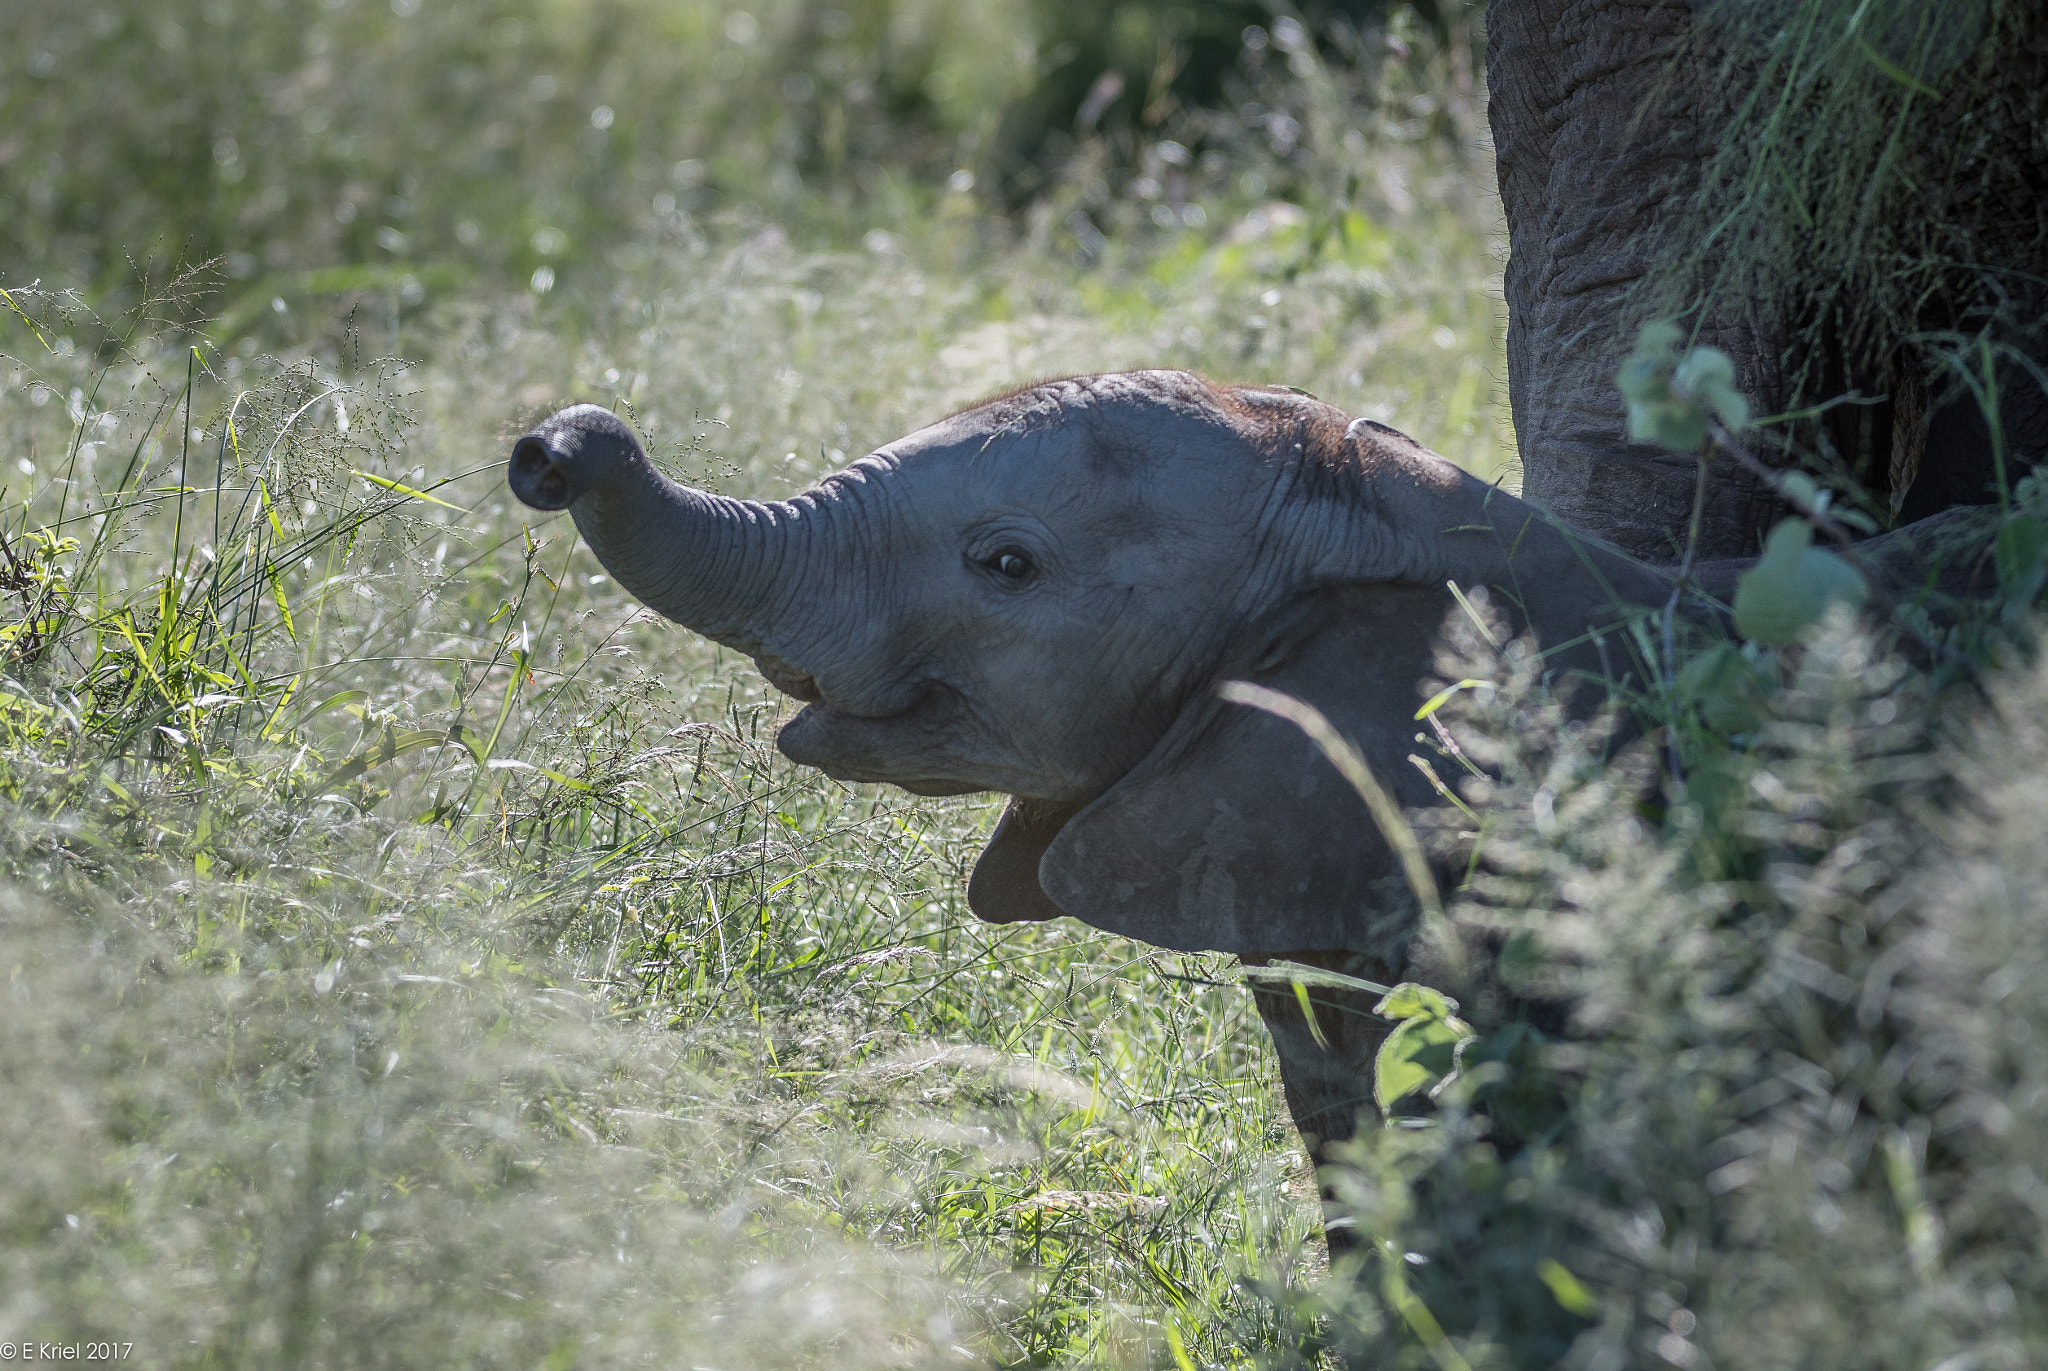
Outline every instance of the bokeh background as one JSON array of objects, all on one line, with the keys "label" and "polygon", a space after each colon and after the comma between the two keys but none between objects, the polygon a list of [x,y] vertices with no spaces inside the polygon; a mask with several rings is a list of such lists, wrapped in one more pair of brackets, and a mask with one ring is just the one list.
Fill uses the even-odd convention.
[{"label": "bokeh background", "polygon": [[[8,283],[86,289],[102,313],[128,307],[151,280],[206,264],[184,318],[210,317],[208,338],[241,351],[304,344],[339,320],[377,321],[387,351],[419,351],[461,305],[529,293],[567,325],[601,337],[633,318],[614,296],[657,293],[652,274],[747,240],[803,253],[894,254],[976,287],[982,323],[1056,314],[1145,335],[1150,362],[1198,365],[1231,379],[1289,382],[1406,425],[1456,459],[1489,472],[1510,461],[1504,431],[1482,418],[1499,385],[1496,222],[1479,94],[1477,15],[1462,5],[1074,3],[1052,0],[758,5],[385,3],[80,5],[28,0],[13,12],[0,86],[0,196],[16,209],[0,229]],[[1419,353],[1437,383],[1423,396],[1412,364],[1369,366],[1387,345]],[[1028,344],[1001,380],[1080,364],[1044,361]]]}]

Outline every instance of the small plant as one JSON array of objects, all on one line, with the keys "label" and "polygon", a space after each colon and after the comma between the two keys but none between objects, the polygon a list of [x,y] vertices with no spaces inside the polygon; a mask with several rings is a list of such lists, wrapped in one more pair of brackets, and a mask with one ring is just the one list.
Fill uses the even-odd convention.
[{"label": "small plant", "polygon": [[1749,426],[1750,412],[1747,399],[1736,386],[1733,363],[1721,350],[1704,345],[1681,352],[1686,336],[1676,323],[1661,320],[1643,327],[1634,350],[1619,372],[1618,384],[1628,402],[1630,439],[1653,443],[1681,452],[1699,452],[1707,446],[1716,422],[1735,433]]},{"label": "small plant", "polygon": [[[1832,497],[1801,472],[1769,472],[1740,450],[1736,436],[1750,425],[1749,403],[1736,386],[1733,364],[1725,353],[1705,345],[1681,352],[1684,336],[1677,324],[1661,321],[1645,326],[1617,381],[1628,402],[1630,438],[1697,455],[1696,492],[1679,579],[1682,584],[1691,571],[1713,462],[1724,451],[1759,474],[1803,516],[1781,521],[1768,536],[1763,557],[1740,578],[1734,604],[1734,627],[1745,637],[1772,647],[1787,644],[1821,622],[1832,604],[1862,605],[1869,590],[1861,574],[1838,554],[1811,546],[1816,525],[1845,540],[1842,523],[1869,531],[1875,527],[1857,511],[1831,511]],[[1667,671],[1675,670],[1670,624],[1677,607],[1676,593],[1666,611]]]}]

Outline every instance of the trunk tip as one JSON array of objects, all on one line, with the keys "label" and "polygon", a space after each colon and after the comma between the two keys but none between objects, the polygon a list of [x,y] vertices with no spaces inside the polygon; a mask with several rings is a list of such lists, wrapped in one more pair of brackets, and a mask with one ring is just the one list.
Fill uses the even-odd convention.
[{"label": "trunk tip", "polygon": [[639,455],[639,444],[628,427],[615,415],[600,406],[585,404],[558,411],[516,442],[508,462],[507,479],[515,495],[526,505],[551,512],[567,508],[618,464]]},{"label": "trunk tip", "polygon": [[529,507],[556,512],[567,507],[574,500],[568,475],[544,439],[537,434],[527,434],[514,447],[508,466],[508,481],[515,495]]}]

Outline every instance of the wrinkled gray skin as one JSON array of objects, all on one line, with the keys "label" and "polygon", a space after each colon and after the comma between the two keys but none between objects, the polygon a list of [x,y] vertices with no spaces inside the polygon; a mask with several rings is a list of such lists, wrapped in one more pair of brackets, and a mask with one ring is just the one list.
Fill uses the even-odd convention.
[{"label": "wrinkled gray skin", "polygon": [[[1478,589],[1548,644],[1567,644],[1665,598],[1663,577],[1560,527],[1391,430],[1288,391],[1220,388],[1182,372],[1148,372],[1054,381],[955,415],[886,446],[788,502],[742,502],[678,486],[655,472],[624,423],[595,405],[561,411],[516,444],[509,481],[528,505],[567,510],[608,572],[653,609],[755,659],[772,684],[806,703],[777,740],[786,756],[848,782],[889,782],[923,795],[994,791],[1013,797],[968,887],[973,911],[995,922],[1067,915],[1160,945],[1350,965],[1377,980],[1398,976],[1412,915],[1396,866],[1359,800],[1290,724],[1216,698],[1221,680],[1252,679],[1315,704],[1361,747],[1380,777],[1410,806],[1435,798],[1407,757],[1451,582]],[[1290,1104],[1313,1148],[1351,1133],[1374,1037],[1356,1004],[1333,1007],[1326,1049],[1312,1040],[1292,995],[1259,997],[1277,1041]],[[1596,648],[1580,642],[1551,659],[1560,670],[1602,673]]]},{"label": "wrinkled gray skin", "polygon": [[[1660,232],[1693,193],[1746,89],[1744,61],[1723,70],[1725,24],[1716,9],[1768,4],[1771,0],[1492,0],[1487,14],[1489,117],[1511,250],[1506,272],[1509,390],[1526,495],[1565,521],[1651,562],[1679,561],[1694,489],[1693,457],[1627,441],[1625,403],[1614,379],[1637,331],[1624,308],[1630,288],[1659,268]],[[1842,375],[1836,358],[1821,363],[1829,386],[1887,397],[1880,406],[1842,408],[1825,421],[1841,451],[1876,445],[1866,483],[1883,496],[1900,446],[1925,447],[1906,489],[1896,493],[1902,523],[1989,499],[1994,466],[1989,430],[1974,400],[1908,395],[1908,377]],[[1803,361],[1793,342],[1814,307],[1763,282],[1723,291],[1697,338],[1731,355],[1740,386],[1764,414],[1791,408],[1789,374]],[[1751,474],[1723,461],[1715,471],[1699,551],[1706,558],[1754,557],[1773,522],[1790,512]],[[2048,396],[2010,361],[1999,370],[2006,462],[2015,469],[2048,456]],[[2048,263],[2031,247],[2010,258],[1984,243],[1987,271],[2023,319],[2048,309]],[[1999,56],[2003,78],[2016,93],[2048,88],[2048,22],[2037,21],[2032,46]],[[2048,163],[2048,142],[2035,138],[2031,150],[2034,197],[2011,205],[2018,222],[2032,228]],[[1977,328],[1971,317],[1945,317],[1969,302],[1930,301],[1927,329]],[[1963,112],[1945,107],[1917,117],[1963,124]],[[2047,363],[2037,336],[2021,345]],[[1960,4],[1950,22],[1963,25],[1972,6]],[[1956,82],[1950,103],[1965,99],[1966,83]]]}]

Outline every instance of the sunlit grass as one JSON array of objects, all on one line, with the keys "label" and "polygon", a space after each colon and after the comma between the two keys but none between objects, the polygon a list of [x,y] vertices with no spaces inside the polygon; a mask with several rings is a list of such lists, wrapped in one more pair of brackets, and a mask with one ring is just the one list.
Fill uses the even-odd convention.
[{"label": "sunlit grass", "polygon": [[[683,1344],[746,1364],[952,1358],[1148,1365],[1176,1341],[1208,1360],[1280,1348],[1294,1335],[1261,1290],[1312,1265],[1313,1212],[1249,1000],[1224,968],[1061,925],[991,929],[965,912],[963,878],[992,817],[985,804],[844,788],[788,766],[771,747],[785,705],[739,661],[638,611],[556,521],[529,527],[502,487],[503,440],[533,414],[584,397],[627,406],[671,467],[724,488],[775,495],[981,393],[1048,371],[1166,361],[1259,381],[1285,373],[1396,414],[1423,366],[1463,375],[1467,355],[1430,334],[1460,291],[1397,290],[1376,276],[1402,241],[1323,238],[1285,221],[1124,274],[1029,258],[963,280],[937,264],[945,243],[820,255],[759,239],[624,267],[609,297],[453,306],[426,334],[341,327],[294,362],[125,329],[59,297],[17,292],[18,361],[5,419],[30,493],[7,513],[24,566],[6,707],[18,1012],[5,1068],[32,1108],[16,1140],[39,1159],[6,1199],[18,1298],[0,1335],[130,1337],[149,1361],[367,1361],[376,1328],[409,1328],[408,1362],[576,1358],[609,1365]],[[1376,350],[1414,364],[1401,386],[1363,376]],[[1287,320],[1291,303],[1328,320],[1345,348]],[[410,340],[428,361],[390,360]]]}]

